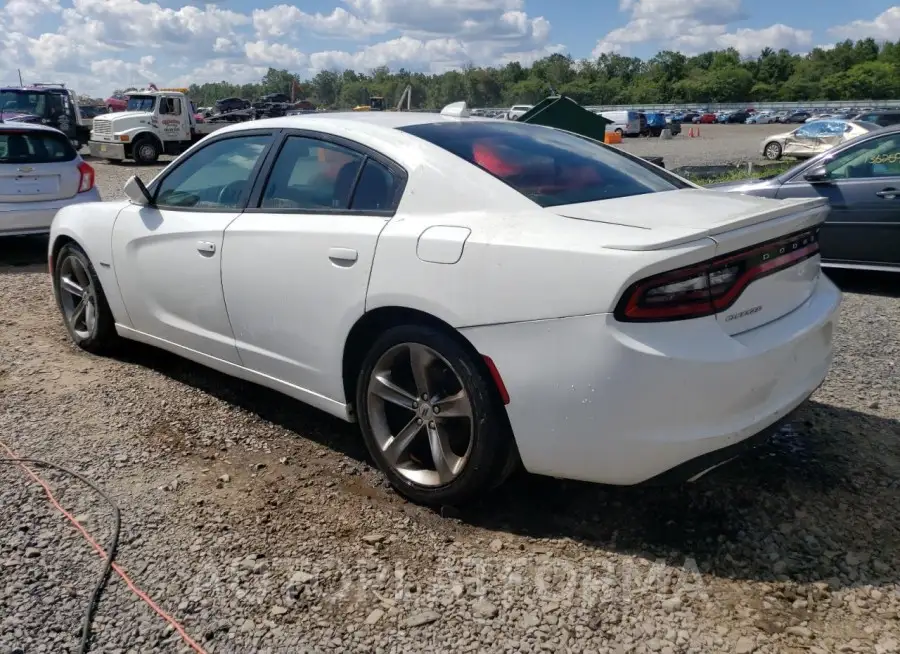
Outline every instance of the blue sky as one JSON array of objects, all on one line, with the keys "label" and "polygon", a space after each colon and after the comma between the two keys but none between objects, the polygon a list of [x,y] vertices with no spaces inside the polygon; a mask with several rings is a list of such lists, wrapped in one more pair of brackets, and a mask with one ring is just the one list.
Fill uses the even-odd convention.
[{"label": "blue sky", "polygon": [[215,4],[158,0],[6,0],[0,11],[0,83],[15,82],[19,68],[25,78],[63,80],[82,92],[103,97],[117,87],[153,82],[165,85],[224,80],[237,82],[256,81],[268,67],[285,68],[310,77],[323,68],[368,70],[380,64],[434,73],[468,64],[499,65],[515,59],[526,64],[546,55],[562,51],[579,59],[610,52],[648,57],[665,48],[691,53],[733,46],[745,55],[757,54],[762,47],[786,48],[799,53],[847,38],[900,39],[900,3],[881,0],[550,0],[305,0],[295,5],[273,0],[223,0]]}]

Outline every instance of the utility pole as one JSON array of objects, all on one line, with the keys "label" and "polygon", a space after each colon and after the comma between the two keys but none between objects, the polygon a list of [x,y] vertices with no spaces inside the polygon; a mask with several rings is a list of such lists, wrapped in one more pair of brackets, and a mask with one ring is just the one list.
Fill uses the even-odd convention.
[{"label": "utility pole", "polygon": [[24,86],[23,80],[22,78],[21,69],[17,69],[20,85],[20,86]]}]

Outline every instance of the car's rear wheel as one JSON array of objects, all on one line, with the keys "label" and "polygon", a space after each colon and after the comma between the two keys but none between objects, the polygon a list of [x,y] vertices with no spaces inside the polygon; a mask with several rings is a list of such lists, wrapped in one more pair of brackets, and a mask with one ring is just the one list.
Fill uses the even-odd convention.
[{"label": "car's rear wheel", "polygon": [[764,149],[765,157],[770,160],[779,160],[782,155],[782,149],[780,145],[776,142],[771,142],[766,145]]},{"label": "car's rear wheel", "polygon": [[68,243],[61,248],[54,266],[54,286],[59,307],[62,313],[66,328],[73,342],[82,349],[97,354],[107,353],[118,343],[119,339],[115,329],[114,319],[93,266],[84,251],[75,243]]},{"label": "car's rear wheel", "polygon": [[490,490],[504,475],[510,459],[511,439],[495,391],[481,369],[477,356],[451,336],[432,327],[409,325],[389,329],[377,339],[364,360],[357,385],[356,397],[361,431],[371,455],[397,491],[415,502],[436,505],[458,505]]},{"label": "car's rear wheel", "polygon": [[615,129],[615,131],[618,135],[620,138],[624,138],[624,131],[622,128],[619,128]]}]

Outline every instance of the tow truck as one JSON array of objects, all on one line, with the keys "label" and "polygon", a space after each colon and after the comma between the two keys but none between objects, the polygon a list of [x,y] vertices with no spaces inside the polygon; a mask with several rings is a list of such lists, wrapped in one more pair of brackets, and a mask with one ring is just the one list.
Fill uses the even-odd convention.
[{"label": "tow truck", "polygon": [[97,116],[94,120],[89,142],[90,154],[95,157],[120,161],[131,159],[138,163],[147,164],[156,162],[161,154],[174,155],[179,154],[204,137],[229,123],[226,122],[198,122],[195,118],[196,110],[188,96],[186,88],[152,88],[128,92],[126,111]]},{"label": "tow truck", "polygon": [[47,125],[61,130],[78,150],[89,141],[90,129],[79,111],[76,94],[63,83],[35,83],[27,86],[16,86],[0,87],[0,121],[6,120]]}]

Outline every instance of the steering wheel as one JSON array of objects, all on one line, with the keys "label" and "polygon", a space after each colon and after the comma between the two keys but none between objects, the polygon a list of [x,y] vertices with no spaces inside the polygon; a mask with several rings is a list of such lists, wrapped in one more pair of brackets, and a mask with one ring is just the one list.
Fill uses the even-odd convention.
[{"label": "steering wheel", "polygon": [[245,188],[246,188],[247,182],[242,180],[238,180],[226,184],[220,191],[217,198],[217,203],[225,206],[237,205]]}]

